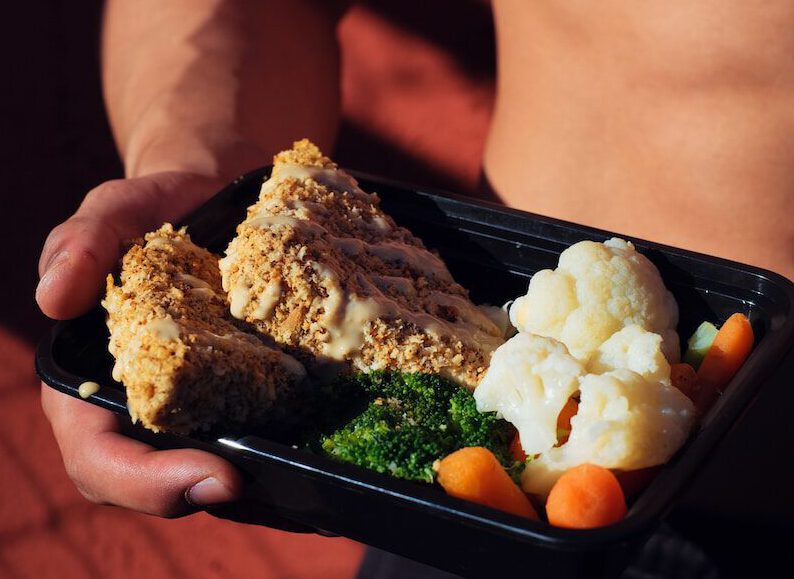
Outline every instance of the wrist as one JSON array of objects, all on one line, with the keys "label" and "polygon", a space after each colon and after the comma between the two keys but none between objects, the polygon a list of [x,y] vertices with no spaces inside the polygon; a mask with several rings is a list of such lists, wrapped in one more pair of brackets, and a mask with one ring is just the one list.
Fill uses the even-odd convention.
[{"label": "wrist", "polygon": [[210,128],[193,127],[188,130],[169,128],[132,138],[123,155],[126,177],[131,178],[169,172],[186,173],[224,182],[229,181],[248,171],[271,162],[273,152],[265,152],[260,146],[253,142],[229,131]]}]

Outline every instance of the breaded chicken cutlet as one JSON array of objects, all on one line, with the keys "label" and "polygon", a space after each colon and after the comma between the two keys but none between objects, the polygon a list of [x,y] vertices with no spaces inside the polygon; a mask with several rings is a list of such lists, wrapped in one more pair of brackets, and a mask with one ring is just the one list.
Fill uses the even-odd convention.
[{"label": "breaded chicken cutlet", "polygon": [[265,345],[259,338],[239,330],[229,314],[215,255],[193,244],[184,230],[176,231],[167,224],[132,246],[122,260],[121,286],[116,286],[112,276],[108,276],[106,296],[102,303],[108,313],[107,324],[111,334],[109,348],[116,360],[112,377],[125,385],[131,417],[151,430],[181,433],[208,429],[217,424],[242,425],[266,419],[274,404],[288,395],[306,376],[301,364],[279,350]]},{"label": "breaded chicken cutlet", "polygon": [[305,364],[311,373],[320,373],[327,364],[345,366],[349,369],[439,373],[473,390],[488,367],[491,352],[503,342],[501,329],[470,301],[466,290],[454,281],[445,264],[406,229],[399,226],[380,209],[377,195],[363,192],[352,177],[340,169],[312,144],[304,139],[275,157],[272,176],[262,187],[259,201],[251,207],[220,263],[224,289],[228,292],[231,314],[252,324]]}]

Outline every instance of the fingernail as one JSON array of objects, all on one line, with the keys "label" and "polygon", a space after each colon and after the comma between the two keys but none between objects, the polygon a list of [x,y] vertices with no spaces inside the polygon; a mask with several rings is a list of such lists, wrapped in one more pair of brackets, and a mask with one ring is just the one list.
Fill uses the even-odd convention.
[{"label": "fingernail", "polygon": [[232,501],[235,497],[231,491],[218,480],[212,476],[196,484],[187,490],[185,494],[185,498],[188,503],[197,506],[205,506],[228,502]]},{"label": "fingernail", "polygon": [[66,264],[69,258],[68,251],[62,251],[49,260],[45,270],[44,274],[39,281],[36,291],[36,296],[41,291],[45,290],[61,267]]}]

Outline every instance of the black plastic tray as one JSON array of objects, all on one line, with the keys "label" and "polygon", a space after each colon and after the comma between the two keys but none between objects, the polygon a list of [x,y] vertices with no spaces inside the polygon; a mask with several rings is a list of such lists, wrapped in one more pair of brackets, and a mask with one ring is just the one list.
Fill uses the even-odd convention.
[{"label": "black plastic tray", "polygon": [[[653,531],[704,460],[742,414],[747,411],[765,379],[772,374],[792,346],[794,335],[794,284],[773,272],[634,239],[635,246],[655,263],[680,306],[679,334],[686,337],[704,318],[719,323],[736,310],[749,314],[757,337],[755,350],[680,452],[661,471],[648,488],[634,501],[625,520],[607,528],[584,531],[559,529],[449,497],[436,487],[399,480],[298,450],[286,443],[257,434],[212,438],[155,435],[130,425],[129,434],[162,448],[197,447],[225,456],[251,477],[251,494],[263,509],[248,511],[247,521],[269,523],[281,519],[322,532],[338,534],[466,576],[488,576],[519,572],[538,577],[613,576],[628,563],[631,555]],[[561,250],[582,239],[605,240],[613,234],[443,193],[428,191],[356,173],[364,190],[379,192],[384,209],[440,253],[459,282],[470,289],[474,301],[499,305],[524,293],[531,275],[537,270],[555,266]],[[125,392],[110,376],[111,363],[103,314],[99,309],[81,318],[57,324],[39,346],[36,358],[37,372],[47,384],[74,397],[81,382],[92,379],[104,386],[86,401],[127,416]],[[184,220],[194,241],[220,254],[271,170],[268,166],[238,179]]]}]

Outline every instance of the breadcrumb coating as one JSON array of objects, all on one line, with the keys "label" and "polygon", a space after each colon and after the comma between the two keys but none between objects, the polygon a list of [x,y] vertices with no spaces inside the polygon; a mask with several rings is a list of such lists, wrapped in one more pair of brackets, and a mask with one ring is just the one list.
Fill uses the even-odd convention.
[{"label": "breadcrumb coating", "polygon": [[310,143],[304,139],[275,157],[272,177],[264,183],[258,202],[249,208],[245,222],[241,223],[220,264],[224,289],[228,292],[231,314],[250,323],[308,366],[309,372],[320,373],[331,365],[348,369],[440,373],[473,390],[485,372],[493,350],[503,342],[502,331],[470,301],[466,290],[455,282],[441,259],[426,249],[422,242],[381,210],[377,195],[363,192],[354,180]]},{"label": "breadcrumb coating", "polygon": [[116,359],[112,377],[125,385],[131,417],[151,430],[184,433],[209,429],[218,424],[229,426],[242,425],[266,420],[277,401],[289,395],[304,378],[305,370],[298,362],[278,350],[264,344],[259,338],[240,330],[229,313],[219,274],[216,256],[192,243],[184,229],[175,231],[169,223],[135,242],[123,258],[120,285],[116,286],[112,276],[107,277],[107,294],[102,304],[108,313],[107,324],[110,331],[109,349]]}]

